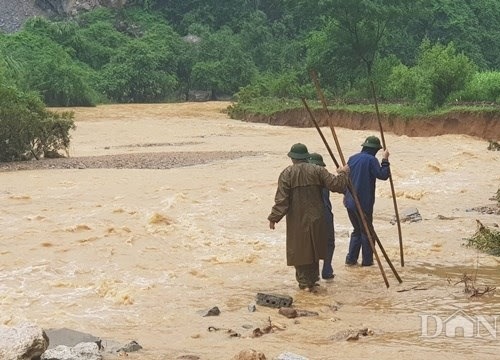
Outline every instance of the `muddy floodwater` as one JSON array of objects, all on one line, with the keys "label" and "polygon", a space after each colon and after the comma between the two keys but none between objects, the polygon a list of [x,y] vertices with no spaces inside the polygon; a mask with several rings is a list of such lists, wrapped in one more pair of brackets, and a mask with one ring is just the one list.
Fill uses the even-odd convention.
[{"label": "muddy floodwater", "polygon": [[[104,158],[98,168],[83,162],[81,166],[0,172],[0,323],[11,327],[28,320],[46,328],[69,328],[125,343],[135,339],[144,349],[128,355],[130,359],[153,360],[175,359],[187,354],[210,360],[230,359],[243,349],[256,349],[272,360],[285,351],[311,359],[498,359],[500,340],[500,289],[475,298],[464,292],[463,274],[475,279],[475,288],[500,287],[500,259],[464,246],[465,240],[476,232],[478,220],[491,226],[500,223],[500,215],[477,212],[473,208],[491,205],[500,183],[500,151],[486,151],[488,141],[467,136],[407,137],[385,133],[399,212],[416,207],[423,221],[401,223],[405,265],[401,268],[397,226],[390,223],[395,214],[389,181],[377,183],[374,224],[383,245],[403,282],[399,284],[384,258],[380,256],[390,287],[385,285],[379,268],[344,267],[351,228],[339,194],[332,194],[336,234],[333,281],[320,280],[320,291],[315,294],[298,290],[293,268],[285,265],[285,220],[270,231],[267,218],[273,203],[279,173],[291,162],[286,155],[293,143],[300,142],[323,155],[331,172],[335,168],[315,128],[292,128],[231,120],[222,111],[229,103],[194,104],[114,105],[75,109],[76,130],[72,133],[71,158]],[[287,319],[275,309],[257,305],[255,313],[248,310],[259,292],[292,296],[295,308],[317,312],[318,316]],[[361,149],[360,145],[371,132],[338,128],[337,133],[346,158]],[[170,166],[153,164],[142,169],[137,165],[156,158],[169,159]],[[371,329],[368,335],[346,342],[346,335],[365,328]],[[265,328],[271,321],[275,331],[253,338],[254,328]],[[202,316],[215,305],[220,309],[220,316]],[[328,128],[322,129],[334,150],[334,141]],[[121,162],[117,165],[112,155],[119,155]]]}]

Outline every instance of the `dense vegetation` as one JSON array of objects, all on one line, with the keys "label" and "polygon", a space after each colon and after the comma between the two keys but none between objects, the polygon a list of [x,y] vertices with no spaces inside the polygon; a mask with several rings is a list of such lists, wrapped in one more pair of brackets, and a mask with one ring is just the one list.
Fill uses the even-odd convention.
[{"label": "dense vegetation", "polygon": [[238,95],[240,101],[263,97],[295,98],[315,95],[309,76],[309,70],[315,69],[328,96],[337,100],[370,98],[369,80],[376,82],[379,99],[417,104],[425,109],[438,107],[450,101],[497,101],[500,96],[500,34],[497,30],[500,23],[500,2],[493,0],[324,0],[316,2],[305,0],[188,0],[182,1],[160,0],[136,0],[127,8],[119,10],[99,9],[68,20],[55,22],[40,18],[31,19],[20,32],[12,35],[0,35],[0,54],[12,64],[2,69],[20,91],[38,91],[47,105],[92,105],[104,102],[157,102],[185,100],[190,90],[207,90],[214,97]]},{"label": "dense vegetation", "polygon": [[36,94],[21,92],[12,87],[0,87],[0,161],[24,160],[34,158],[58,156],[58,150],[67,150],[70,140],[69,131],[74,128],[73,116],[72,112],[54,113],[46,110],[45,106]]},{"label": "dense vegetation", "polygon": [[14,89],[20,97],[35,91],[47,106],[91,106],[101,103],[160,102],[186,100],[192,90],[203,90],[213,98],[236,98],[239,106],[249,106],[256,101],[265,104],[276,98],[283,99],[282,105],[301,97],[316,98],[309,74],[313,69],[318,73],[325,95],[339,104],[371,98],[372,83],[381,102],[407,104],[420,111],[429,111],[451,103],[482,102],[494,104],[500,100],[500,2],[496,0],[248,0],[137,0],[128,2],[129,6],[120,10],[98,9],[73,18],[59,21],[33,17],[17,34],[0,34],[0,89]]}]

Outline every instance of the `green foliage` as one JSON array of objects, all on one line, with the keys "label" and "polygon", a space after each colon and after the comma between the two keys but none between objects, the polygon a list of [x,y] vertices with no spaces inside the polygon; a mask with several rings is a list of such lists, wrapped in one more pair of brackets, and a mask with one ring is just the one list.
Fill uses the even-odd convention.
[{"label": "green foliage", "polygon": [[54,63],[53,61],[44,61],[38,63],[34,66],[35,72],[26,78],[26,84],[27,88],[35,89],[42,94],[44,101],[47,106],[93,106],[97,103],[98,96],[87,81],[88,75],[84,69],[69,62]]},{"label": "green foliage", "polygon": [[117,30],[115,28],[111,23],[103,21],[97,21],[79,29],[77,40],[73,41],[72,44],[75,54],[76,59],[88,65],[94,69],[98,70],[108,63],[113,55],[120,47],[125,45],[129,41],[128,37]]},{"label": "green foliage", "polygon": [[473,247],[488,254],[496,256],[500,256],[500,231],[494,229],[490,229],[479,223],[478,229],[472,237],[467,239],[467,247]]},{"label": "green foliage", "polygon": [[23,93],[12,87],[6,87],[0,86],[0,161],[7,161],[22,160],[40,156],[48,152],[56,152],[60,150],[67,150],[70,142],[69,130],[74,129],[73,114],[68,112],[60,114],[47,111],[39,97],[32,93]]},{"label": "green foliage", "polygon": [[[301,101],[296,98],[279,98],[266,96],[260,97],[254,96],[242,102],[238,97],[238,102],[229,107],[228,112],[233,119],[242,119],[246,113],[255,114],[270,115],[277,112],[300,108],[304,107]],[[413,118],[422,115],[422,111],[414,106],[395,104],[379,104],[380,113],[391,115],[403,118]],[[373,113],[374,109],[372,104],[360,105],[350,105],[338,103],[337,104],[328,106],[331,111],[340,110],[347,112],[360,113]],[[315,99],[307,101],[310,108],[320,108],[321,106],[314,95],[308,96],[303,96],[307,99]],[[430,116],[435,113],[429,113]]]},{"label": "green foliage", "polygon": [[299,85],[300,81],[299,79],[300,75],[297,71],[291,70],[280,74],[261,74],[254,79],[251,84],[241,88],[239,92],[236,95],[239,102],[248,104],[252,103],[254,98],[260,98],[269,99],[267,98],[297,99],[304,97],[315,97],[315,91],[311,82],[301,86]]},{"label": "green foliage", "polygon": [[398,18],[403,15],[406,1],[402,0],[387,0],[383,2],[375,0],[331,0],[332,6],[336,11],[331,15],[335,20],[337,30],[335,33],[337,41],[340,43],[350,44],[350,48],[345,48],[345,57],[352,60],[356,57],[361,59],[366,68],[368,75],[371,75],[373,65],[382,45],[383,45],[388,31]]},{"label": "green foliage", "polygon": [[106,93],[110,100],[116,102],[136,102],[143,103],[164,101],[167,97],[173,93],[177,85],[175,76],[162,68],[165,65],[162,63],[163,55],[147,44],[137,41],[130,43],[113,56],[110,62],[103,69],[100,75],[100,81],[99,86],[104,93]]},{"label": "green foliage", "polygon": [[[374,65],[372,79],[377,87],[376,91],[377,95],[380,99],[393,99],[400,100],[397,94],[391,94],[395,96],[390,96],[390,77],[392,73],[395,68],[401,65],[401,61],[394,55],[389,55],[391,56],[377,58]],[[366,86],[368,87],[368,83]]]},{"label": "green foliage", "polygon": [[152,9],[156,4],[158,2],[155,0],[131,0],[130,3],[134,5],[138,5],[148,10]]},{"label": "green foliage", "polygon": [[258,98],[254,98],[251,103],[246,103],[238,102],[228,107],[228,115],[233,119],[242,119],[246,113],[262,115],[270,115],[280,111],[298,108],[302,108],[303,106],[302,102],[297,99],[285,99],[283,98],[279,99],[271,97],[262,97]]},{"label": "green foliage", "polygon": [[477,101],[500,102],[500,72],[479,72],[474,74],[472,80],[467,83],[466,88],[454,94],[455,98],[460,101]]},{"label": "green foliage", "polygon": [[[500,69],[500,33],[497,29],[500,18],[500,2],[493,0],[323,0],[314,2],[309,0],[229,0],[129,0],[125,9],[100,8],[83,13],[64,21],[52,21],[42,18],[31,18],[19,33],[8,36],[0,34],[0,80],[27,90],[39,91],[47,104],[60,106],[93,104],[106,101],[121,102],[154,102],[180,98],[185,99],[190,90],[210,90],[214,96],[230,96],[239,91],[239,98],[254,96],[275,96],[284,97],[314,95],[307,70],[315,69],[325,90],[338,100],[350,98],[370,99],[370,76],[374,80],[380,99],[390,101],[407,100],[426,110],[445,104],[450,98],[471,101],[496,101],[498,97],[495,77],[491,74]],[[469,83],[472,61],[489,75],[478,75]],[[198,35],[202,42],[190,43],[181,41],[187,35]]]},{"label": "green foliage", "polygon": [[476,70],[475,66],[464,54],[457,54],[453,42],[446,46],[439,44],[431,45],[427,39],[422,43],[417,63],[414,67],[409,68],[403,65],[396,66],[391,74],[389,87],[392,95],[400,94],[405,98],[413,101],[417,104],[427,109],[430,109],[444,105],[450,94],[464,88],[467,83],[469,82]]},{"label": "green foliage", "polygon": [[192,87],[209,91],[213,94],[232,94],[238,91],[239,87],[249,84],[256,71],[255,65],[243,48],[239,37],[233,33],[230,29],[225,28],[212,34],[206,39],[202,39],[200,45],[198,61],[195,62],[192,69]]},{"label": "green foliage", "polygon": [[26,91],[36,91],[42,95],[46,104],[53,106],[89,106],[94,105],[97,99],[97,95],[90,85],[89,80],[89,75],[85,68],[74,62],[64,48],[46,37],[24,31],[7,38],[0,44],[0,54],[9,57],[18,65],[16,86]]},{"label": "green foliage", "polygon": [[69,131],[75,129],[73,118],[73,112],[64,112],[60,113],[50,112],[46,112],[44,117],[41,119],[36,136],[32,141],[33,152],[38,155],[42,154],[47,157],[51,153],[56,153],[60,150],[64,150],[67,154],[70,143],[70,138]]},{"label": "green foliage", "polygon": [[265,14],[261,12],[257,12],[250,14],[249,18],[244,20],[241,26],[240,35],[242,47],[248,51],[252,59],[254,60],[257,67],[262,70],[267,69],[269,63],[271,62],[274,55],[270,50],[271,45],[271,39],[273,38],[272,31],[268,24],[267,19]]},{"label": "green foliage", "polygon": [[418,104],[424,102],[425,106],[430,95],[430,85],[425,81],[425,77],[419,75],[419,72],[414,68],[410,68],[402,64],[401,64],[394,67],[390,76],[389,77],[389,83],[387,87],[388,96],[392,98],[398,97],[400,99],[413,102]]},{"label": "green foliage", "polygon": [[428,79],[432,87],[432,105],[442,106],[452,92],[463,88],[472,77],[477,68],[469,58],[462,54],[457,54],[453,43],[449,43],[446,47],[438,44],[433,46],[428,42],[424,41],[421,48],[421,55],[418,60],[417,65],[426,78]]},{"label": "green foliage", "polygon": [[[109,52],[110,57],[102,66],[98,74],[96,87],[112,101],[121,103],[136,102],[148,103],[153,102],[160,102],[173,97],[178,87],[177,72],[182,46],[180,38],[159,16],[131,9],[121,13],[117,16],[115,25],[121,32],[108,30],[109,40],[102,44],[104,49],[110,49],[111,43],[115,43],[117,47]],[[104,25],[109,28],[109,24]]]}]

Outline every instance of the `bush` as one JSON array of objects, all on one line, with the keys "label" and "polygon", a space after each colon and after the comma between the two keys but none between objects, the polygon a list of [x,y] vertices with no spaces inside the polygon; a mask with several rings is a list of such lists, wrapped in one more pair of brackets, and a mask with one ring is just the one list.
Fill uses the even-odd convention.
[{"label": "bush", "polygon": [[296,99],[301,97],[312,98],[316,98],[316,92],[313,84],[309,82],[304,85],[300,85],[299,72],[295,70],[290,70],[287,72],[283,72],[279,74],[261,74],[254,79],[251,84],[241,88],[236,95],[237,101],[243,103],[250,103],[255,100],[253,99],[262,98]]},{"label": "bush", "polygon": [[443,105],[448,99],[451,94],[464,89],[466,85],[471,79],[476,70],[475,66],[464,54],[457,54],[453,42],[445,46],[440,44],[431,45],[429,41],[425,40],[420,47],[420,54],[416,66],[409,68],[403,65],[397,66],[393,69],[388,87],[391,89],[392,97],[396,94],[400,94],[419,105],[428,109],[432,109]]},{"label": "bush", "polygon": [[74,62],[62,46],[45,37],[24,31],[2,39],[0,43],[0,56],[9,56],[12,62],[16,64],[16,73],[9,69],[8,74],[16,79],[17,88],[27,91],[35,91],[41,94],[47,106],[94,106],[98,98],[98,94],[92,89],[91,82],[92,70],[78,62]]},{"label": "bush", "polygon": [[500,256],[500,232],[494,229],[490,229],[482,224],[478,220],[478,229],[472,237],[467,239],[467,247],[473,247],[488,254],[496,256]]},{"label": "bush", "polygon": [[0,161],[6,161],[25,160],[42,156],[47,153],[62,150],[67,150],[70,142],[69,130],[74,129],[73,113],[69,112],[58,114],[46,110],[45,106],[37,95],[33,93],[24,93],[12,87],[0,87]]},{"label": "bush", "polygon": [[464,90],[458,92],[453,96],[459,101],[475,101],[500,102],[500,72],[477,72],[466,86]]},{"label": "bush", "polygon": [[165,54],[160,52],[154,47],[143,42],[135,41],[128,44],[112,57],[111,62],[104,66],[100,74],[99,87],[102,92],[112,101],[123,103],[137,102],[138,103],[149,103],[160,102],[171,96],[176,90],[178,86],[178,82],[175,74],[162,68],[164,65],[164,58]]}]

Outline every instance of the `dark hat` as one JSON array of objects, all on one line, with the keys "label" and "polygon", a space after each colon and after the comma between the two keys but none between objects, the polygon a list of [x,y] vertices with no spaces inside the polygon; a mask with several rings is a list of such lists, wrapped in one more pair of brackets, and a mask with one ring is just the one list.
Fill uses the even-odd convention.
[{"label": "dark hat", "polygon": [[292,146],[290,152],[287,154],[290,158],[299,160],[306,159],[310,156],[309,155],[307,148],[304,144],[300,143],[297,143]]},{"label": "dark hat", "polygon": [[321,166],[325,167],[326,165],[323,160],[323,158],[320,154],[316,153],[310,153],[310,156],[308,160],[311,163]]},{"label": "dark hat", "polygon": [[376,149],[378,150],[382,148],[379,138],[375,136],[368,136],[365,141],[362,145],[363,147],[367,147]]}]

